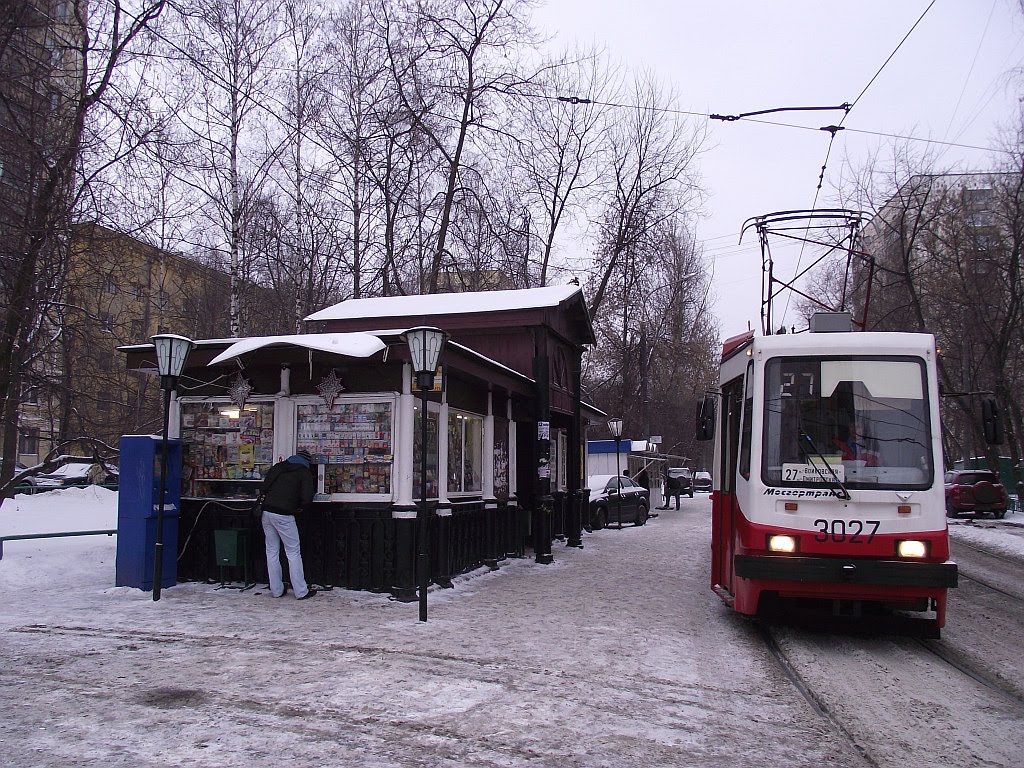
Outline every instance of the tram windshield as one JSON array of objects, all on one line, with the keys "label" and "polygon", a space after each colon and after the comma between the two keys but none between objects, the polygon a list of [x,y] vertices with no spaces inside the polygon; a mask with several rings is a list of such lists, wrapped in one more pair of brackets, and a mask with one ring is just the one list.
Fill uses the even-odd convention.
[{"label": "tram windshield", "polygon": [[930,487],[934,477],[925,366],[918,357],[859,357],[775,358],[766,363],[762,464],[762,481],[769,486],[924,489]]}]

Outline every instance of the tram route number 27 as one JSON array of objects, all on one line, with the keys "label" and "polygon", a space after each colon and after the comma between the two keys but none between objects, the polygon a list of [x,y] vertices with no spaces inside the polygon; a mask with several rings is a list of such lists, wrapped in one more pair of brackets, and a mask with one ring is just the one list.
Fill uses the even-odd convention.
[{"label": "tram route number 27", "polygon": [[881,522],[877,520],[837,520],[815,519],[814,524],[817,531],[815,540],[819,542],[830,541],[840,543],[846,542],[854,544],[871,542],[877,532]]}]

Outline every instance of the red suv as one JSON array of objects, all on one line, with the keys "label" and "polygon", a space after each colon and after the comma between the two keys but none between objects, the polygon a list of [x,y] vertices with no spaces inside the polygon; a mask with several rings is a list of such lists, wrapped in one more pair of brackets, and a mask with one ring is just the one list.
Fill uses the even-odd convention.
[{"label": "red suv", "polygon": [[958,470],[947,472],[944,477],[945,487],[946,513],[948,517],[958,518],[963,514],[972,514],[991,513],[994,518],[1003,518],[1006,513],[1009,501],[1008,496],[996,473],[986,470]]}]

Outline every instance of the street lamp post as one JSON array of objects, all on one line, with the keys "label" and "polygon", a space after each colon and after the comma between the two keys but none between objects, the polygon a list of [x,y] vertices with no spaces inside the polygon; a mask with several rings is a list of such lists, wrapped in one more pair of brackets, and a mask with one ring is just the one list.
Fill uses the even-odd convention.
[{"label": "street lamp post", "polygon": [[616,485],[618,486],[617,499],[617,515],[618,527],[622,528],[621,503],[621,482],[618,477],[621,475],[620,466],[620,447],[623,422],[621,418],[613,418],[608,421],[608,428],[615,440],[616,450]]},{"label": "street lamp post", "polygon": [[406,331],[402,336],[409,348],[411,362],[421,400],[421,456],[420,475],[421,491],[420,508],[418,513],[419,545],[417,559],[419,598],[419,621],[427,622],[427,597],[429,565],[429,520],[427,502],[427,444],[428,440],[427,409],[427,395],[432,388],[442,350],[447,339],[447,333],[435,327],[416,327]]},{"label": "street lamp post", "polygon": [[151,338],[155,348],[161,388],[164,394],[164,402],[162,428],[162,440],[159,489],[154,553],[153,601],[159,601],[161,594],[163,556],[163,532],[168,454],[168,433],[171,393],[175,390],[189,352],[195,345],[191,339],[173,334],[157,334]]}]

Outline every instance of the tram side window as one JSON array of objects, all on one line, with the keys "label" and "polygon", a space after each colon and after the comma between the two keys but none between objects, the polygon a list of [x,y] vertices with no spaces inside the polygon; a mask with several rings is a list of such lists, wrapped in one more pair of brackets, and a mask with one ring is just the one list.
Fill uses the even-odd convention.
[{"label": "tram side window", "polygon": [[746,481],[750,479],[753,399],[753,362],[751,361],[747,367],[742,417],[740,452],[740,463],[739,472]]},{"label": "tram side window", "polygon": [[735,488],[735,479],[738,463],[738,454],[740,438],[740,412],[742,401],[743,377],[738,377],[722,386],[722,398],[721,421],[719,433],[721,437],[721,465],[720,470],[722,493],[732,493]]}]

